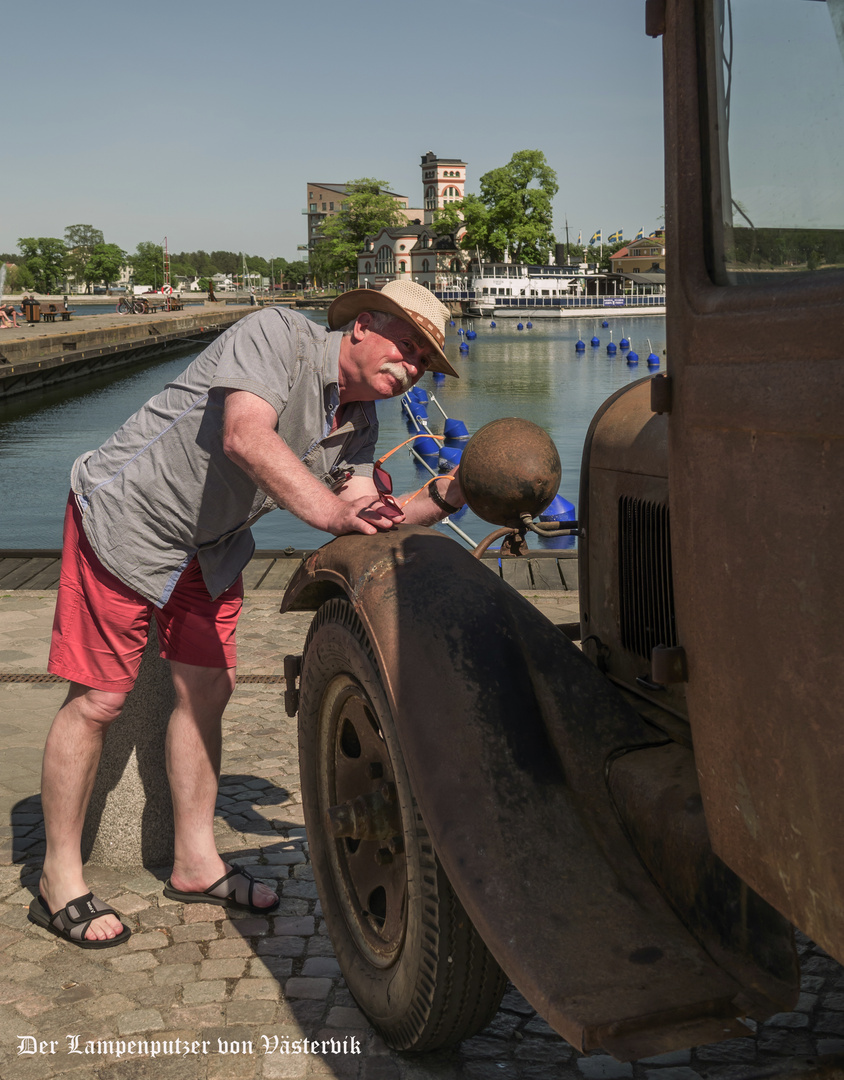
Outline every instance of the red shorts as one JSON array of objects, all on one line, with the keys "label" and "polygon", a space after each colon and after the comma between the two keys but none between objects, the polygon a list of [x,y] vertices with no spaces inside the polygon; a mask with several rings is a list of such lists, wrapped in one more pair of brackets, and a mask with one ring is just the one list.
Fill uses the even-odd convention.
[{"label": "red shorts", "polygon": [[165,606],[160,609],[112,575],[97,558],[82,528],[81,513],[72,494],[65,515],[61,572],[48,667],[49,672],[90,688],[115,692],[129,691],[134,684],[146,644],[151,615],[156,617],[161,658],[192,665],[228,669],[236,665],[235,631],[242,605],[243,591],[242,577],[216,600],[212,600],[204,583],[196,557],[187,565]]}]

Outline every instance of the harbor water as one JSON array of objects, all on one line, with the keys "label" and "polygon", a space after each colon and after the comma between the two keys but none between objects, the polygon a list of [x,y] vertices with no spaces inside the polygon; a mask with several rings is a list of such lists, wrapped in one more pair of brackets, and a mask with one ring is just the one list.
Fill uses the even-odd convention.
[{"label": "harbor water", "polygon": [[[429,374],[418,384],[435,397],[448,417],[463,421],[470,434],[490,420],[510,415],[530,419],[548,431],[558,449],[562,464],[560,494],[577,506],[582,444],[591,419],[598,406],[617,389],[665,367],[665,318],[608,316],[605,329],[600,315],[581,319],[537,319],[531,328],[518,329],[516,319],[502,320],[490,328],[490,320],[458,321],[447,329],[446,353],[461,377],[436,383]],[[100,376],[0,404],[0,549],[59,548],[71,464],[78,455],[101,444],[128,416],[188,365],[197,352],[185,352],[115,376]],[[312,549],[332,538],[281,510],[263,517],[253,529],[258,549]],[[411,434],[398,399],[378,403],[380,430],[378,453],[384,454]],[[431,476],[403,448],[386,465],[397,493],[413,492]],[[451,520],[476,543],[494,528],[465,509]],[[626,337],[639,357],[638,366],[628,366],[626,348],[608,356],[610,333],[616,346]],[[431,431],[442,433],[443,414],[432,404],[428,408]],[[460,353],[460,329],[476,331],[467,353]],[[651,351],[660,357],[660,369],[649,368],[646,359]],[[444,524],[436,527],[467,544]],[[578,338],[586,343],[586,352],[576,352]],[[537,537],[529,538],[530,547],[543,546]],[[324,314],[310,314],[314,321],[325,323]],[[594,335],[601,341],[597,347],[590,344]]]}]

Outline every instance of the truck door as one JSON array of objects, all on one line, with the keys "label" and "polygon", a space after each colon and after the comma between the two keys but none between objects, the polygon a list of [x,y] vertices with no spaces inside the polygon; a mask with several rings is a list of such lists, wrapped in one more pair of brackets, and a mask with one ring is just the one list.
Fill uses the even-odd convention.
[{"label": "truck door", "polygon": [[704,804],[715,851],[735,872],[838,959],[844,962],[844,572],[844,11],[843,0],[650,0],[650,31],[665,33],[668,382],[658,387],[669,419],[669,489],[677,625],[687,661],[687,700]]}]

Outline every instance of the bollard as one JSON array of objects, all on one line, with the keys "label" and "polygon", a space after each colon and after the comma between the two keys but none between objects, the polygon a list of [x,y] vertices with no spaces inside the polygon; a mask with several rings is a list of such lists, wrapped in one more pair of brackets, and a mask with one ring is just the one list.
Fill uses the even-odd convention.
[{"label": "bollard", "polygon": [[172,805],[166,772],[164,749],[166,729],[175,703],[175,694],[168,662],[160,658],[156,625],[153,618],[136,685],[127,697],[122,713],[108,731],[83,831],[82,860],[97,865],[118,867],[135,866],[159,867],[172,865],[174,832]]}]

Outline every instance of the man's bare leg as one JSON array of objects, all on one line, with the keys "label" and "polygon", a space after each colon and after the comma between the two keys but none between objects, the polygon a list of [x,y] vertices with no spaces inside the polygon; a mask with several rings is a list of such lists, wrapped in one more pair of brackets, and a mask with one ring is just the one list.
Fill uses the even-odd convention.
[{"label": "man's bare leg", "polygon": [[[95,690],[77,683],[71,683],[67,696],[52,724],[44,750],[41,793],[46,833],[46,851],[39,887],[41,895],[52,913],[59,911],[70,901],[89,892],[84,880],[81,856],[81,841],[85,815],[93,788],[106,730],[120,713],[127,694]],[[92,922],[85,935],[88,940],[103,940],[117,936],[124,927],[114,915],[104,915]]]},{"label": "man's bare leg", "polygon": [[[176,705],[168,726],[166,746],[167,768],[173,802],[175,833],[174,862],[171,882],[175,890],[187,892],[202,892],[224,876],[230,868],[217,853],[214,832],[214,819],[221,760],[221,718],[235,685],[235,669],[208,668],[170,661],[176,695]],[[252,899],[256,906],[270,906],[278,897],[266,886],[258,883]]]}]

